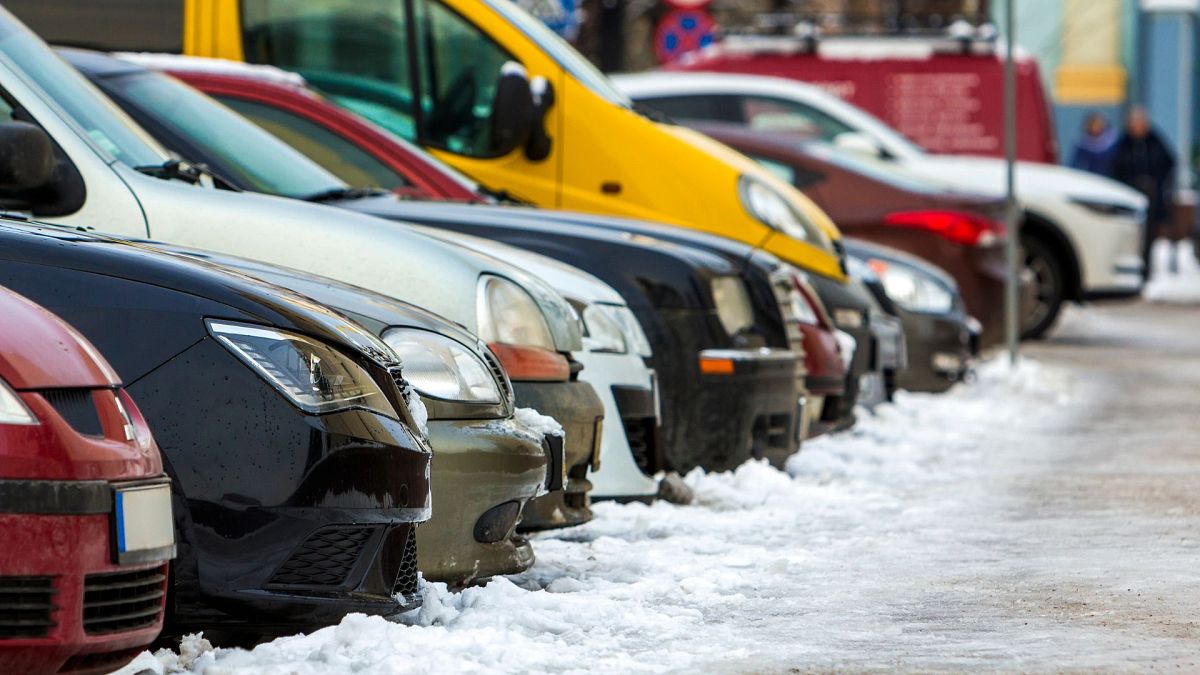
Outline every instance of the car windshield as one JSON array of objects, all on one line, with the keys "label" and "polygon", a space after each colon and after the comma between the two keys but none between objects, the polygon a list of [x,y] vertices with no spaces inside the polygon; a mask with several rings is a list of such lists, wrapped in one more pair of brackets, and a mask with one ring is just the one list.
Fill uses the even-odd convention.
[{"label": "car windshield", "polygon": [[48,103],[58,108],[67,119],[77,125],[95,145],[114,158],[131,167],[159,165],[169,160],[169,154],[144,131],[74,69],[63,61],[46,45],[6,10],[0,7],[0,54],[8,66],[30,85],[44,92]]},{"label": "car windshield", "polygon": [[560,65],[565,70],[596,94],[617,105],[631,107],[631,101],[613,85],[609,79],[568,43],[539,20],[508,0],[484,0],[487,5],[516,27]]},{"label": "car windshield", "polygon": [[212,162],[234,176],[224,176],[239,186],[253,191],[296,198],[304,198],[348,189],[348,185],[298,151],[235,112],[201,92],[165,74],[155,71],[139,71],[107,79],[107,84],[120,92],[118,97],[131,102],[152,117],[212,155]]}]

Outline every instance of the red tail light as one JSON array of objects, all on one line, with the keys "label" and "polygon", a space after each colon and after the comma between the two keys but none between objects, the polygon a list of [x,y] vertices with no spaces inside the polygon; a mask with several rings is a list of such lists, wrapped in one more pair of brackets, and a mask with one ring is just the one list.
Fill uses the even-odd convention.
[{"label": "red tail light", "polygon": [[489,347],[496,356],[512,381],[568,381],[570,377],[570,364],[562,354],[544,349],[490,342]]},{"label": "red tail light", "polygon": [[979,216],[952,211],[929,210],[892,213],[885,217],[885,225],[926,230],[954,243],[970,246],[980,246],[993,244],[1002,240],[1004,236],[1004,228],[1002,224]]}]

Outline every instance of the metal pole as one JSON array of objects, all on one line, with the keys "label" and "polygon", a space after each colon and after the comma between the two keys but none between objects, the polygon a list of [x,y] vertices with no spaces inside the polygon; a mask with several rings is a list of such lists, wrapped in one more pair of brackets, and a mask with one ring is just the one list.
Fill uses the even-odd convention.
[{"label": "metal pole", "polygon": [[1005,45],[1004,98],[1007,214],[1007,234],[1005,247],[1007,260],[1007,268],[1005,294],[1006,338],[1011,366],[1015,367],[1018,360],[1020,321],[1018,286],[1021,253],[1020,244],[1020,212],[1016,199],[1015,173],[1017,130],[1015,68],[1013,58],[1014,46],[1016,41],[1015,22],[1016,0],[1007,0],[1007,10],[1005,18]]}]

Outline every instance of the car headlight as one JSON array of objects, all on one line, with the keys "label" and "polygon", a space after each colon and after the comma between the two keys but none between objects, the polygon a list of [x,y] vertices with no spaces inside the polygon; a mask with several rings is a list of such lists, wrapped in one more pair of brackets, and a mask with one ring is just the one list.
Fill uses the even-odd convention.
[{"label": "car headlight", "polygon": [[629,350],[622,327],[611,318],[599,305],[591,304],[583,309],[582,318],[586,334],[583,340],[584,347],[589,351],[623,354]]},{"label": "car headlight", "polygon": [[627,306],[600,304],[596,306],[601,308],[611,319],[621,327],[628,347],[631,351],[643,357],[652,357],[652,348],[648,338],[632,310]]},{"label": "car headlight", "polygon": [[868,263],[878,276],[889,298],[899,306],[911,312],[930,314],[943,314],[951,311],[954,306],[954,293],[937,279],[926,274],[915,268],[895,262],[872,259]]},{"label": "car headlight", "polygon": [[1073,203],[1100,215],[1113,216],[1137,217],[1140,212],[1140,208],[1126,204],[1109,202],[1087,198],[1071,197],[1070,200]]},{"label": "car headlight", "polygon": [[331,346],[298,334],[272,328],[210,320],[206,323],[211,334],[237,357],[249,366],[299,408],[311,413],[320,414],[353,408],[365,408],[396,419],[397,413],[377,383],[363,367]]},{"label": "car headlight", "polygon": [[740,277],[732,276],[724,276],[711,279],[711,289],[717,314],[722,325],[728,334],[732,336],[754,325],[754,314],[750,297],[745,285]]},{"label": "car headlight", "polygon": [[859,329],[866,325],[866,316],[864,311],[852,308],[835,308],[833,311],[833,317],[834,322],[839,328],[848,329]]},{"label": "car headlight", "polygon": [[0,379],[0,424],[7,425],[38,425],[38,420],[17,395],[4,381]]},{"label": "car headlight", "polygon": [[758,221],[793,238],[820,245],[823,238],[817,233],[813,224],[774,187],[759,179],[748,175],[742,175],[739,180],[739,194],[744,208]]},{"label": "car headlight", "polygon": [[478,289],[477,316],[479,338],[490,344],[504,344],[545,349],[553,351],[555,347],[550,328],[539,306],[529,293],[512,281],[498,277],[486,275],[480,278]]},{"label": "car headlight", "polygon": [[385,331],[382,337],[385,343],[395,351],[401,360],[403,377],[420,393],[428,397],[456,402],[493,404],[501,402],[502,396],[495,379],[484,362],[475,354],[459,342],[437,333],[416,329],[395,328]]}]

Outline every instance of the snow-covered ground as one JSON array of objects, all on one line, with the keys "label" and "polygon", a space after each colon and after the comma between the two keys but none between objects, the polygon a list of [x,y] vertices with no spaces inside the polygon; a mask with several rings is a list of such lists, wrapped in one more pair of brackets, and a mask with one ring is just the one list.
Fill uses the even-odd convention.
[{"label": "snow-covered ground", "polygon": [[[243,650],[207,650],[202,640],[187,640],[181,657],[175,653],[143,654],[126,672],[191,670],[208,673],[329,673],[594,671],[767,670],[792,666],[819,668],[846,665],[845,653],[859,650],[869,660],[876,640],[902,641],[914,617],[897,617],[894,612],[921,611],[920,597],[931,592],[940,562],[960,559],[964,530],[984,537],[973,502],[980,497],[980,458],[996,438],[1051,415],[1074,395],[1071,375],[1027,360],[1014,372],[997,360],[983,365],[976,380],[942,396],[906,395],[880,409],[851,432],[807,443],[782,472],[755,462],[725,474],[694,473],[685,478],[697,495],[692,506],[599,503],[593,523],[536,538],[537,564],[527,573],[452,594],[439,584],[426,585],[424,606],[399,623],[358,615],[348,616],[341,625]],[[870,667],[887,667],[889,661],[867,662]]]},{"label": "snow-covered ground", "polygon": [[[1146,300],[1158,303],[1187,305],[1200,304],[1200,263],[1193,251],[1192,241],[1183,241],[1175,245],[1162,238],[1153,244],[1151,255],[1151,266],[1152,272],[1143,294]],[[1170,269],[1173,258],[1174,270]]]}]

